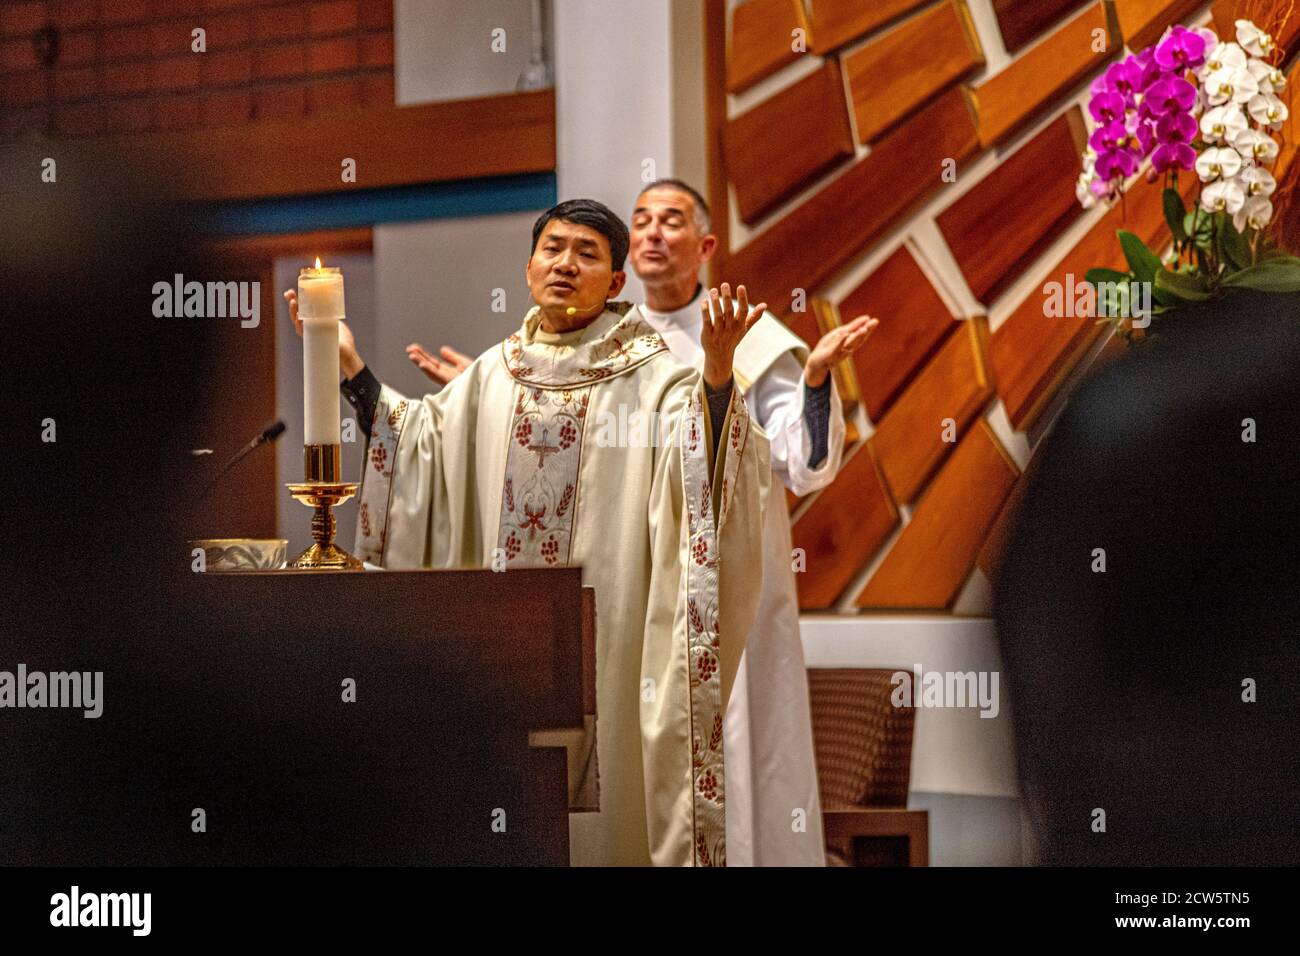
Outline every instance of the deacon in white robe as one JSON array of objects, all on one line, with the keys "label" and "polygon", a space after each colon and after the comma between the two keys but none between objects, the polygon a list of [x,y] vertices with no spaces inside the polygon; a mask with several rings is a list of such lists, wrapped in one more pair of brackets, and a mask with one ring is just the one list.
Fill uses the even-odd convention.
[{"label": "deacon in white robe", "polygon": [[[606,302],[622,287],[627,228],[597,202],[563,203],[538,219],[527,275],[536,306],[513,335],[481,355],[438,394],[410,400],[377,381],[343,339],[344,392],[369,424],[355,554],[383,568],[511,567],[579,565],[597,600],[597,764],[600,811],[570,814],[571,861],[579,865],[726,865],[724,712],[758,600],[761,569],[755,561],[770,477],[767,439],[730,380],[732,354],[746,327],[747,303],[727,304],[705,333],[710,356],[703,375],[677,361],[637,308]],[[619,430],[630,417],[651,427]]]},{"label": "deacon in white robe", "polygon": [[[727,824],[728,866],[824,866],[824,841],[806,670],[800,634],[790,520],[779,490],[781,483],[802,497],[831,483],[841,463],[845,431],[842,405],[829,373],[833,365],[862,345],[878,321],[864,315],[827,334],[813,350],[776,318],[765,314],[745,336],[734,355],[734,376],[750,410],[770,440],[774,495],[765,516],[762,597],[725,715],[724,750],[729,785]],[[648,294],[642,311],[679,360],[699,369],[704,359],[699,337],[706,317],[700,307],[707,297],[696,277],[716,247],[704,198],[681,180],[653,182],[639,197],[632,218],[630,259]],[[813,387],[807,378],[811,370],[821,378]]]}]

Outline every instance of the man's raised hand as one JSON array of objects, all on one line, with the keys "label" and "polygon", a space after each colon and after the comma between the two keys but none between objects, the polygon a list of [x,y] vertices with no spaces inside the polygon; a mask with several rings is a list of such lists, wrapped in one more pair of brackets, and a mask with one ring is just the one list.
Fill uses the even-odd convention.
[{"label": "man's raised hand", "polygon": [[409,359],[423,371],[425,375],[435,382],[445,385],[464,371],[474,361],[469,357],[448,346],[443,346],[440,350],[441,359],[434,357],[417,343],[410,343],[406,350]]},{"label": "man's raised hand", "polygon": [[723,388],[732,377],[732,363],[735,349],[749,328],[759,320],[766,310],[766,304],[762,303],[750,309],[746,290],[743,285],[736,287],[737,299],[733,302],[729,284],[723,283],[720,289],[711,289],[709,295],[701,304],[702,315],[701,342],[705,354],[703,379],[714,389]]},{"label": "man's raised hand", "polygon": [[[339,346],[341,371],[348,378],[354,378],[366,365],[357,352],[354,336],[344,321],[339,321]],[[290,316],[298,337],[303,337],[303,323],[299,316],[296,290],[288,289],[283,294],[288,304]]]},{"label": "man's raised hand", "polygon": [[820,388],[833,367],[840,361],[850,355],[864,344],[871,333],[879,324],[879,320],[868,315],[862,315],[850,322],[831,330],[821,337],[810,353],[804,369],[805,383],[812,388]]}]

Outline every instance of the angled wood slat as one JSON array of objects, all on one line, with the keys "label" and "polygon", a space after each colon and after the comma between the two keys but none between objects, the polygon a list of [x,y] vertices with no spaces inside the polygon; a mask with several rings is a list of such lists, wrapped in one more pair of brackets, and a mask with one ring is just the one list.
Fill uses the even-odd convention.
[{"label": "angled wood slat", "polygon": [[975,563],[980,549],[1016,479],[1019,471],[982,418],[967,432],[920,502],[911,519],[854,603],[859,607],[943,609],[952,604]]},{"label": "angled wood slat", "polygon": [[921,6],[931,0],[813,0],[811,23],[813,43],[812,50],[817,53],[829,52],[904,14]]},{"label": "angled wood slat", "polygon": [[800,609],[808,610],[829,608],[866,564],[898,523],[898,514],[883,485],[868,442],[845,461],[835,481],[821,492],[794,524],[792,531],[793,547],[803,549],[806,559],[806,570],[796,575]]},{"label": "angled wood slat", "polygon": [[1169,25],[1181,20],[1201,5],[1201,0],[1114,0],[1116,16],[1120,33],[1128,47],[1135,52],[1155,42]]},{"label": "angled wood slat", "polygon": [[1014,53],[1028,44],[1065,16],[1082,6],[1086,0],[993,0],[993,9],[1008,52]]},{"label": "angled wood slat", "polygon": [[936,218],[938,224],[976,299],[988,305],[1035,258],[1083,213],[1073,189],[1079,173],[1079,160],[1087,135],[1081,111],[1073,107],[1045,128]]},{"label": "angled wood slat", "polygon": [[168,196],[186,199],[237,200],[336,192],[340,189],[339,156],[354,158],[368,188],[386,187],[555,170],[555,95],[553,89],[407,106],[388,107],[255,123],[221,130],[219,136],[206,129],[170,131],[99,138],[103,147],[129,149],[144,170],[154,171],[159,190]]},{"label": "angled wood slat", "polygon": [[[1100,267],[1128,269],[1115,232],[1121,228],[1134,232],[1152,248],[1159,250],[1170,240],[1161,205],[1161,191],[1157,186],[1140,184],[1129,192],[1123,205],[1118,203],[1055,265],[1036,288],[992,334],[988,354],[993,377],[1013,427],[1022,431],[1031,424],[1102,328],[1091,315],[1046,316],[1047,284],[1056,283],[1068,291],[1077,288],[1089,268]],[[1196,193],[1196,176],[1182,175],[1180,184],[1186,202]],[[1064,298],[1074,300],[1072,292]]]},{"label": "angled wood slat", "polygon": [[[1058,97],[1122,49],[1122,44],[1113,28],[1104,3],[1097,3],[1070,20],[1003,70],[974,89],[972,93],[978,119],[980,140],[985,147],[1002,142],[1049,107]],[[1094,33],[1097,29],[1103,31],[1104,51],[1094,51]]]},{"label": "angled wood slat", "polygon": [[727,48],[727,88],[729,92],[740,92],[752,86],[762,79],[798,59],[801,54],[795,48],[792,32],[797,29],[809,30],[801,0],[748,0],[735,8],[732,14],[730,39]]},{"label": "angled wood slat", "polygon": [[924,12],[845,58],[845,74],[849,82],[859,142],[870,142],[921,104],[983,63],[983,55],[964,0],[949,0]]},{"label": "angled wood slat", "polygon": [[978,151],[976,130],[961,90],[955,87],[915,114],[880,141],[874,150],[726,260],[727,273],[742,278],[778,313],[787,311],[797,289],[813,290],[868,247],[872,241],[916,203],[942,185],[943,160],[952,159],[960,165]]},{"label": "angled wood slat", "polygon": [[[827,59],[822,68],[764,101],[758,106],[728,122],[723,132],[723,153],[728,176],[735,189],[737,205],[742,220],[750,224],[831,167],[855,152],[837,61]],[[773,145],[773,131],[779,131],[779,143]]]},{"label": "angled wood slat", "polygon": [[[911,502],[916,498],[930,475],[961,441],[967,426],[994,393],[983,363],[981,338],[987,333],[983,317],[961,322],[879,423],[872,441],[887,487],[896,502]],[[944,419],[955,421],[955,441],[943,441]]]},{"label": "angled wood slat", "polygon": [[919,368],[935,351],[957,323],[906,247],[901,247],[838,304],[839,315],[847,322],[864,313],[881,319],[866,346],[854,353],[853,360],[857,391],[872,422],[878,422]]},{"label": "angled wood slat", "polygon": [[1297,152],[1298,139],[1300,139],[1300,69],[1292,68],[1287,87],[1278,95],[1288,106],[1288,116],[1278,137],[1281,143],[1279,155],[1271,171],[1279,183],[1283,182],[1284,177]]},{"label": "angled wood slat", "polygon": [[1279,21],[1278,14],[1265,16],[1264,11],[1274,5],[1255,0],[1215,0],[1211,8],[1213,19],[1212,27],[1221,39],[1236,41],[1235,20],[1240,19],[1253,20],[1259,27],[1271,33],[1277,47],[1283,51],[1281,58],[1276,55],[1270,58],[1270,62],[1285,63],[1300,49],[1300,5],[1293,9],[1283,6],[1276,7],[1282,14],[1289,11],[1289,15]]}]

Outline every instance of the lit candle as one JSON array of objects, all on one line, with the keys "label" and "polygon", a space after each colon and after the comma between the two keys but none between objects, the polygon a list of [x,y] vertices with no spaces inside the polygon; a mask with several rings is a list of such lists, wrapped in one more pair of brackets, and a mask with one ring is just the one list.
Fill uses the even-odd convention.
[{"label": "lit candle", "polygon": [[339,389],[340,373],[339,346],[339,321],[345,318],[343,277],[338,267],[322,267],[318,257],[315,268],[301,268],[298,283],[299,316],[303,324],[304,366],[304,444],[309,445],[340,445]]}]

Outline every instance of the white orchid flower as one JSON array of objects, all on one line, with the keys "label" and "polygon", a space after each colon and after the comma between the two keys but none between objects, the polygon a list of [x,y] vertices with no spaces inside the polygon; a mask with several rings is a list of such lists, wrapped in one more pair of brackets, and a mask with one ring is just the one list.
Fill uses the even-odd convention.
[{"label": "white orchid flower", "polygon": [[1237,43],[1227,42],[1220,42],[1211,50],[1207,50],[1205,69],[1206,75],[1211,75],[1223,69],[1244,69],[1247,65],[1248,60],[1245,52]]},{"label": "white orchid flower", "polygon": [[1229,102],[1244,104],[1259,92],[1258,84],[1244,64],[1240,67],[1225,67],[1209,75],[1205,81],[1205,86],[1208,106],[1217,106]]},{"label": "white orchid flower", "polygon": [[1279,68],[1272,67],[1268,80],[1273,93],[1276,94],[1281,93],[1287,87],[1287,77]]},{"label": "white orchid flower", "polygon": [[1246,200],[1238,211],[1233,214],[1233,223],[1239,233],[1244,232],[1246,228],[1262,229],[1271,221],[1274,210],[1271,201],[1263,196],[1254,196]]},{"label": "white orchid flower", "polygon": [[1201,205],[1204,210],[1211,213],[1222,211],[1234,215],[1241,209],[1245,202],[1245,193],[1240,183],[1234,179],[1227,179],[1214,182],[1206,186],[1201,193]]},{"label": "white orchid flower", "polygon": [[1230,147],[1206,149],[1197,159],[1195,165],[1198,174],[1203,182],[1210,182],[1221,178],[1229,179],[1237,175],[1243,165],[1242,158],[1238,152]]},{"label": "white orchid flower", "polygon": [[1289,113],[1288,107],[1281,99],[1274,95],[1261,93],[1251,98],[1247,106],[1250,116],[1261,126],[1267,126],[1275,130],[1280,130]]},{"label": "white orchid flower", "polygon": [[1274,48],[1274,43],[1272,37],[1255,25],[1252,21],[1240,19],[1235,21],[1237,41],[1246,52],[1254,56],[1263,57],[1271,53]]},{"label": "white orchid flower", "polygon": [[1256,81],[1260,93],[1269,94],[1274,92],[1272,84],[1272,76],[1275,71],[1271,65],[1262,60],[1255,58],[1251,58],[1248,63],[1247,70]]},{"label": "white orchid flower", "polygon": [[1276,189],[1276,181],[1272,174],[1260,166],[1250,165],[1244,168],[1238,177],[1248,198],[1255,197],[1270,197]]},{"label": "white orchid flower", "polygon": [[1091,187],[1092,175],[1085,174],[1080,176],[1076,186],[1076,199],[1084,210],[1093,208],[1096,204],[1098,198],[1091,192]]},{"label": "white orchid flower", "polygon": [[1209,110],[1201,117],[1200,128],[1204,140],[1216,142],[1231,142],[1236,135],[1248,128],[1247,120],[1241,108],[1235,104],[1226,104]]},{"label": "white orchid flower", "polygon": [[1260,165],[1269,165],[1276,159],[1279,151],[1277,142],[1267,135],[1257,130],[1248,129],[1238,134],[1231,140],[1232,146],[1241,154],[1243,158],[1247,158]]}]

